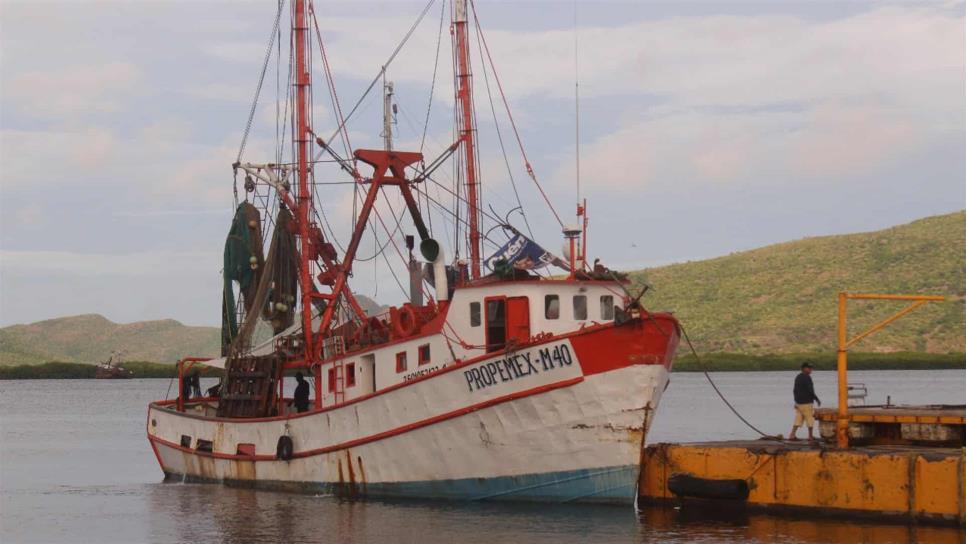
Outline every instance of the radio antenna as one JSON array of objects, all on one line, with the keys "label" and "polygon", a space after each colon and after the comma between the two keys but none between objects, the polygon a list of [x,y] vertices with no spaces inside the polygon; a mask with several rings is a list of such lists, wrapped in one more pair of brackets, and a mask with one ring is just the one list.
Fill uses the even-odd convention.
[{"label": "radio antenna", "polygon": [[576,180],[577,202],[579,207],[581,201],[580,178],[580,113],[579,100],[580,96],[579,91],[579,53],[578,30],[578,7],[577,0],[573,1],[573,26],[574,48],[574,65],[575,87],[575,144]]}]

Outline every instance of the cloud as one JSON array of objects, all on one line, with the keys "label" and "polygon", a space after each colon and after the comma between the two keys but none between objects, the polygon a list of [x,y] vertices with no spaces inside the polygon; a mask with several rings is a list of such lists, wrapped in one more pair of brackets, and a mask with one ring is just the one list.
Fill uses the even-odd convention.
[{"label": "cloud", "polygon": [[[583,162],[601,189],[629,189],[650,183],[753,182],[787,183],[802,179],[833,180],[879,171],[929,145],[966,130],[964,99],[966,56],[962,34],[963,14],[919,6],[880,9],[839,20],[813,21],[791,17],[693,17],[641,22],[611,30],[606,40],[629,44],[608,54],[600,47],[602,29],[581,30],[584,58],[601,58],[582,74],[582,88],[590,95],[617,92],[630,99],[635,91],[649,93],[636,108],[628,106],[618,128],[585,143]],[[552,93],[563,84],[551,69],[545,78],[530,78],[523,91]],[[573,177],[570,167],[559,167],[552,177],[559,186]]]},{"label": "cloud", "polygon": [[254,83],[247,85],[223,83],[210,83],[200,84],[194,83],[184,87],[181,92],[186,95],[192,97],[215,101],[237,102],[242,103],[250,102],[254,91]]},{"label": "cloud", "polygon": [[255,40],[245,41],[235,41],[225,41],[213,42],[202,46],[201,50],[203,53],[216,59],[237,63],[260,63],[264,60],[266,45]]},{"label": "cloud", "polygon": [[91,126],[78,130],[0,130],[0,156],[4,157],[0,171],[0,181],[5,188],[33,186],[40,176],[45,183],[79,183],[81,174],[91,175],[100,173],[116,156],[118,142],[112,130],[99,126]]},{"label": "cloud", "polygon": [[114,113],[125,110],[125,100],[136,91],[143,78],[141,70],[134,64],[127,62],[110,62],[101,64],[72,65],[54,69],[29,71],[20,73],[4,84],[4,100],[10,100],[19,113],[35,118],[50,119],[87,116],[93,113]]},{"label": "cloud", "polygon": [[[614,190],[639,188],[647,184],[716,183],[740,181],[744,183],[788,183],[803,180],[831,180],[874,172],[918,150],[934,134],[913,116],[895,112],[880,105],[859,105],[830,101],[795,111],[709,112],[686,108],[656,108],[656,113],[634,122],[585,146],[582,160],[585,173],[592,175],[594,188]],[[569,167],[560,167],[553,178],[565,184],[571,176]]]}]

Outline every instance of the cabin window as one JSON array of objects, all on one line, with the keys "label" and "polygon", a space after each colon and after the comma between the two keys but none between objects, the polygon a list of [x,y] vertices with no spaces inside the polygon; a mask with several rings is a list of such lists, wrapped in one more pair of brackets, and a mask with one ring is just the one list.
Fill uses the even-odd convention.
[{"label": "cabin window", "polygon": [[481,325],[481,306],[480,302],[470,302],[470,324],[473,328]]},{"label": "cabin window", "polygon": [[558,295],[545,295],[545,319],[559,319],[560,315],[560,303]]},{"label": "cabin window", "polygon": [[238,443],[236,446],[236,455],[242,456],[255,457],[255,445],[252,443]]},{"label": "cabin window", "polygon": [[213,445],[212,441],[208,440],[198,438],[195,450],[199,452],[204,452],[211,453],[213,450]]},{"label": "cabin window", "polygon": [[336,370],[333,366],[333,368],[328,369],[328,391],[333,394],[336,390]]},{"label": "cabin window", "polygon": [[575,320],[587,320],[587,297],[584,295],[575,295],[573,298],[573,314]]},{"label": "cabin window", "polygon": [[419,346],[418,351],[418,365],[425,365],[430,363],[431,355],[430,344],[426,344]]},{"label": "cabin window", "polygon": [[180,441],[180,445],[185,448],[190,448],[192,440],[191,436],[185,435],[181,435]]},{"label": "cabin window", "polygon": [[356,367],[355,363],[350,363],[345,367],[346,377],[346,387],[354,387],[356,384]]},{"label": "cabin window", "polygon": [[615,312],[614,299],[613,295],[602,295],[600,298],[600,318],[603,320],[613,320]]},{"label": "cabin window", "polygon": [[407,371],[407,352],[400,352],[396,354],[396,372],[399,373]]}]

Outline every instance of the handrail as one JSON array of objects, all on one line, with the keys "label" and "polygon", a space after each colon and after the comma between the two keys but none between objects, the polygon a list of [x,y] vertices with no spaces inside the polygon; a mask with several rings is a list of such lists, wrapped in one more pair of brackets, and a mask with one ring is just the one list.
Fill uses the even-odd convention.
[{"label": "handrail", "polygon": [[[843,292],[838,293],[838,340],[837,361],[838,383],[838,410],[836,430],[837,444],[839,448],[847,448],[849,444],[848,427],[849,422],[848,403],[847,351],[853,345],[877,332],[902,317],[928,302],[945,301],[945,296],[929,295],[907,295],[855,293]],[[900,311],[880,321],[868,329],[849,340],[847,336],[846,324],[847,304],[848,299],[871,300],[889,300],[912,301],[913,303]]]}]

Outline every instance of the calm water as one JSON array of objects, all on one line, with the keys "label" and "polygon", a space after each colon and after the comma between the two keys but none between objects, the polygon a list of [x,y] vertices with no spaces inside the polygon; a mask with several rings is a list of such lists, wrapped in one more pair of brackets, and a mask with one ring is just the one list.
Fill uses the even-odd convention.
[{"label": "calm water", "polygon": [[[820,542],[913,542],[966,543],[966,530],[923,527],[654,508],[638,516],[631,508],[512,504],[482,504],[404,501],[345,502],[326,497],[232,489],[214,485],[161,483],[162,474],[145,438],[145,408],[148,401],[165,397],[169,380],[0,381],[0,540],[4,542],[383,542],[543,542],[561,544],[581,542],[780,542],[784,544]],[[650,437],[650,442],[745,438],[753,435],[726,409],[700,374],[674,374]],[[724,392],[747,417],[769,433],[787,433],[792,418],[790,391],[794,373],[730,373],[714,375]],[[884,402],[887,394],[900,403],[966,403],[966,371],[890,372],[851,372],[851,380],[868,384],[871,403]],[[829,404],[835,404],[835,375],[831,372],[814,373],[817,392]]]}]

